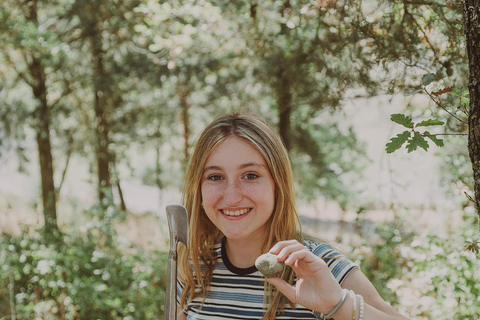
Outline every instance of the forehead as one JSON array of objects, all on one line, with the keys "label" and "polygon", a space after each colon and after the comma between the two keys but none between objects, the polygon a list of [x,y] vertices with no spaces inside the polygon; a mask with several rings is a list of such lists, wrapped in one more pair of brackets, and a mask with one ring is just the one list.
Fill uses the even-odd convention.
[{"label": "forehead", "polygon": [[211,153],[208,157],[206,161],[205,166],[213,165],[217,165],[217,163],[236,164],[240,164],[248,162],[257,162],[261,164],[266,165],[266,161],[260,152],[249,142],[245,139],[233,136],[227,138],[221,142],[213,149]]}]

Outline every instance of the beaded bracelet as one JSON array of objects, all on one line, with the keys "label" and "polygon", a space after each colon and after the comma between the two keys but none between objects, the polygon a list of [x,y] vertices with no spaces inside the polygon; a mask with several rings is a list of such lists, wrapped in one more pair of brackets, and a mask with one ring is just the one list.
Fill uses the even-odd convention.
[{"label": "beaded bracelet", "polygon": [[356,320],[357,301],[356,295],[355,294],[353,290],[350,290],[350,292],[353,298],[353,304],[354,302],[353,307],[352,316],[352,320]]},{"label": "beaded bracelet", "polygon": [[364,300],[363,296],[359,295],[356,296],[359,298],[360,311],[359,318],[358,320],[363,320],[364,314],[365,303]]},{"label": "beaded bracelet", "polygon": [[326,320],[331,319],[338,311],[343,305],[345,302],[349,291],[346,289],[342,289],[343,294],[341,299],[340,301],[337,305],[331,312],[326,315],[323,314],[323,313],[315,311],[314,314],[314,315],[317,319]]}]

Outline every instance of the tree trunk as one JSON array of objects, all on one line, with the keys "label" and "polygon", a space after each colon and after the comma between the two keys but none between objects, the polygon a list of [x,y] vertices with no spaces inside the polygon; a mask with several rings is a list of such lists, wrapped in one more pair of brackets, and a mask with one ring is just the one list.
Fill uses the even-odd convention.
[{"label": "tree trunk", "polygon": [[184,126],[184,162],[183,168],[185,173],[186,171],[189,158],[189,143],[190,131],[189,110],[190,106],[188,103],[187,99],[189,95],[189,91],[187,90],[183,90],[179,95],[180,102],[182,109],[182,118]]},{"label": "tree trunk", "polygon": [[157,126],[157,130],[155,138],[156,138],[156,144],[155,149],[156,153],[155,164],[155,181],[157,186],[161,191],[163,188],[163,184],[161,179],[162,169],[161,159],[162,155],[161,152],[162,140],[161,125],[160,122]]},{"label": "tree trunk", "polygon": [[120,181],[118,178],[116,185],[117,185],[117,189],[119,194],[120,202],[120,207],[122,211],[126,212],[127,210],[126,204],[123,193],[120,183]]},{"label": "tree trunk", "polygon": [[[105,71],[104,66],[102,46],[101,32],[96,25],[98,22],[92,18],[91,23],[94,24],[90,38],[92,57],[94,84],[94,94],[95,98],[94,102],[95,120],[96,146],[97,171],[98,183],[98,196],[100,204],[105,207],[112,203],[112,186],[110,168],[111,157],[109,152],[110,138],[110,113],[108,81]],[[94,12],[90,15],[94,18]]]},{"label": "tree trunk", "polygon": [[464,0],[464,30],[466,37],[467,50],[469,61],[469,85],[470,103],[468,123],[469,130],[468,143],[469,154],[472,163],[474,180],[474,200],[477,212],[480,220],[480,49],[480,2],[477,0]]},{"label": "tree trunk", "polygon": [[[39,103],[39,107],[36,111],[36,137],[37,141],[41,174],[42,195],[43,209],[45,224],[45,232],[47,236],[58,232],[56,208],[55,188],[54,183],[53,160],[51,152],[50,133],[50,111],[46,99],[46,89],[44,79],[40,78],[35,78],[38,83],[34,89],[35,96]],[[41,77],[44,76],[43,71],[38,60],[34,59],[30,67],[33,76],[37,71]]]},{"label": "tree trunk", "polygon": [[[279,133],[284,143],[287,150],[291,151],[291,140],[290,136],[291,130],[292,97],[291,90],[291,84],[287,70],[287,69],[282,66],[289,65],[289,60],[284,56],[282,56],[283,64],[280,64],[277,77],[278,82],[277,85],[277,99],[279,115]],[[291,7],[289,0],[284,0],[283,4],[280,10],[280,14],[285,18],[287,17],[287,12]],[[290,28],[286,27],[286,23],[281,23],[280,28],[281,26],[280,34],[289,37],[290,35]]]},{"label": "tree trunk", "polygon": [[292,106],[291,105],[292,98],[290,82],[287,74],[281,66],[278,74],[277,97],[278,108],[279,114],[279,133],[288,151],[290,151],[291,147],[291,143],[290,134]]},{"label": "tree trunk", "polygon": [[[54,180],[53,161],[51,152],[50,131],[50,124],[51,120],[50,109],[47,100],[46,78],[45,71],[39,59],[32,55],[31,60],[28,66],[30,75],[33,79],[32,87],[35,98],[37,100],[38,106],[35,112],[35,124],[36,138],[38,147],[39,161],[41,175],[42,197],[43,210],[45,226],[44,227],[46,238],[56,238],[59,233],[57,222],[56,203]],[[28,11],[27,16],[28,20],[38,25],[37,5],[35,0],[27,2]]]}]

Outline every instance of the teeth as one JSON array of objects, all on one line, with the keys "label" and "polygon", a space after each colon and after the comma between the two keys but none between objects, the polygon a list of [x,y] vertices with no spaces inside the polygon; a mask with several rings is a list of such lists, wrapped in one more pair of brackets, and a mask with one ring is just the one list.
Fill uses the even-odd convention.
[{"label": "teeth", "polygon": [[225,215],[232,216],[239,216],[244,214],[248,212],[250,210],[248,209],[243,209],[241,210],[234,210],[236,211],[230,210],[223,210],[223,212]]}]

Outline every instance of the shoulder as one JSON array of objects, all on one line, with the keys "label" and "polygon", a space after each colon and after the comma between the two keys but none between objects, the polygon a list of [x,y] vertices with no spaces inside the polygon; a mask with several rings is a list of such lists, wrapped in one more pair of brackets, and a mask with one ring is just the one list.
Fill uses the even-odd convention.
[{"label": "shoulder", "polygon": [[341,253],[336,250],[331,244],[324,242],[323,242],[309,238],[305,238],[304,240],[303,238],[303,244],[305,247],[316,255],[320,257],[329,257],[332,255],[341,255]]},{"label": "shoulder", "polygon": [[349,274],[356,269],[359,269],[359,266],[347,258],[341,253],[332,245],[328,243],[315,240],[308,238],[303,239],[303,243],[307,249],[326,262],[326,263],[333,275],[337,280],[339,284],[342,284]]},{"label": "shoulder", "polygon": [[326,257],[330,258],[337,257],[343,257],[343,254],[338,251],[338,250],[334,248],[334,246],[328,243],[319,241],[320,240],[316,240],[309,238],[304,238],[303,241],[304,246],[310,251],[316,255],[323,258]]}]

